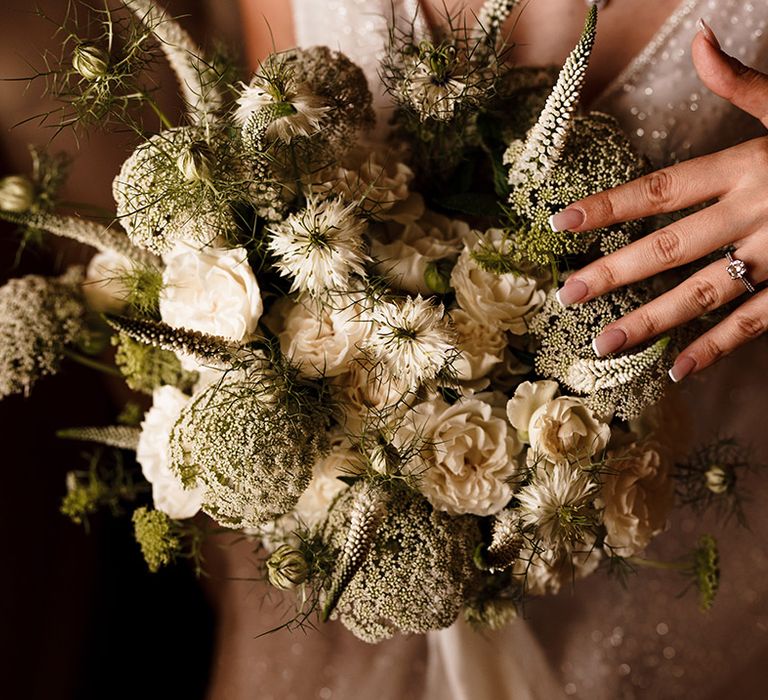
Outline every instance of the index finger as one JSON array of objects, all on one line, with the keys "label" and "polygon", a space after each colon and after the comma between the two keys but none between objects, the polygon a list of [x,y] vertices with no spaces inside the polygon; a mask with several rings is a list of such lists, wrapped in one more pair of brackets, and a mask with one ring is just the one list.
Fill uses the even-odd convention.
[{"label": "index finger", "polygon": [[571,205],[551,218],[550,223],[554,231],[587,231],[658,214],[669,213],[723,196],[734,186],[743,167],[743,159],[739,146],[716,153],[692,159],[654,172],[622,185],[590,196]]}]

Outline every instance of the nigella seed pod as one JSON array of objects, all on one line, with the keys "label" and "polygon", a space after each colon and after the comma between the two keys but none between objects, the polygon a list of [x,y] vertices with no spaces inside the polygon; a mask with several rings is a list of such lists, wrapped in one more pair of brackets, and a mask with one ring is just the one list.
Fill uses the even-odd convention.
[{"label": "nigella seed pod", "polygon": [[0,210],[15,213],[23,213],[28,211],[32,206],[34,202],[34,187],[31,181],[23,176],[15,175],[5,177],[0,180]]},{"label": "nigella seed pod", "polygon": [[213,160],[213,155],[208,145],[203,142],[194,142],[177,157],[177,165],[183,177],[189,182],[200,181],[207,181],[211,179]]},{"label": "nigella seed pod", "polygon": [[285,544],[277,548],[267,560],[268,579],[273,586],[283,590],[291,589],[307,580],[309,573],[309,566],[303,554],[298,550],[289,545]]},{"label": "nigella seed pod", "polygon": [[715,464],[706,471],[705,476],[707,488],[713,493],[717,495],[723,494],[730,490],[732,483],[732,477],[722,466]]},{"label": "nigella seed pod", "polygon": [[109,63],[108,55],[96,46],[89,43],[82,43],[76,47],[73,54],[72,63],[74,70],[87,80],[97,80],[103,77],[107,74]]}]

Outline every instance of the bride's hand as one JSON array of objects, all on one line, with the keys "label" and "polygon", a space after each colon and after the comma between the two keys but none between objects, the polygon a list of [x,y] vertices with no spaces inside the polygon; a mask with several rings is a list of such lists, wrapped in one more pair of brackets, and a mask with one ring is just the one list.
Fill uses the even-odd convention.
[{"label": "bride's hand", "polygon": [[[768,280],[768,137],[762,137],[723,151],[666,168],[622,186],[582,199],[551,219],[554,230],[585,231],[643,217],[672,212],[712,200],[718,201],[582,268],[569,277],[557,295],[564,305],[586,301],[622,286],[693,261],[728,245],[736,249],[732,256],[745,262],[748,279],[755,284]],[[748,291],[740,279],[732,279],[726,270],[726,257],[707,266],[680,285],[606,327],[592,344],[599,356],[627,349],[725,304]],[[702,23],[693,44],[693,59],[699,75],[708,88],[768,125],[768,76],[747,67],[723,52],[711,30]],[[676,381],[706,367],[744,343],[768,330],[768,288],[749,296],[732,314],[681,351],[669,375]]]}]

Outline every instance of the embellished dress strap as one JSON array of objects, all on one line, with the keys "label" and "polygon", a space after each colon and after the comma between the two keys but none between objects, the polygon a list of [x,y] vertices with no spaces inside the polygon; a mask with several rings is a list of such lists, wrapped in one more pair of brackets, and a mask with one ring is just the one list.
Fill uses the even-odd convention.
[{"label": "embellished dress strap", "polygon": [[764,71],[768,70],[768,2],[761,0],[684,0],[645,48],[591,106],[595,109],[612,114],[617,118],[638,147],[650,158],[654,165],[661,166],[725,148],[735,143],[766,133],[760,123],[703,87],[692,62],[690,45],[698,30],[695,23],[702,16],[713,28],[725,50],[743,62]]}]

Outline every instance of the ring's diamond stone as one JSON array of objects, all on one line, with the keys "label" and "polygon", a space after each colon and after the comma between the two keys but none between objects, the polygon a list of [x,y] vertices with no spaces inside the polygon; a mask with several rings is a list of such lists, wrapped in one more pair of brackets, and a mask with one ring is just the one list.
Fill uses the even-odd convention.
[{"label": "ring's diamond stone", "polygon": [[746,276],[747,271],[745,263],[741,260],[737,259],[733,259],[728,265],[726,269],[729,275],[733,280],[737,280],[741,279]]}]

